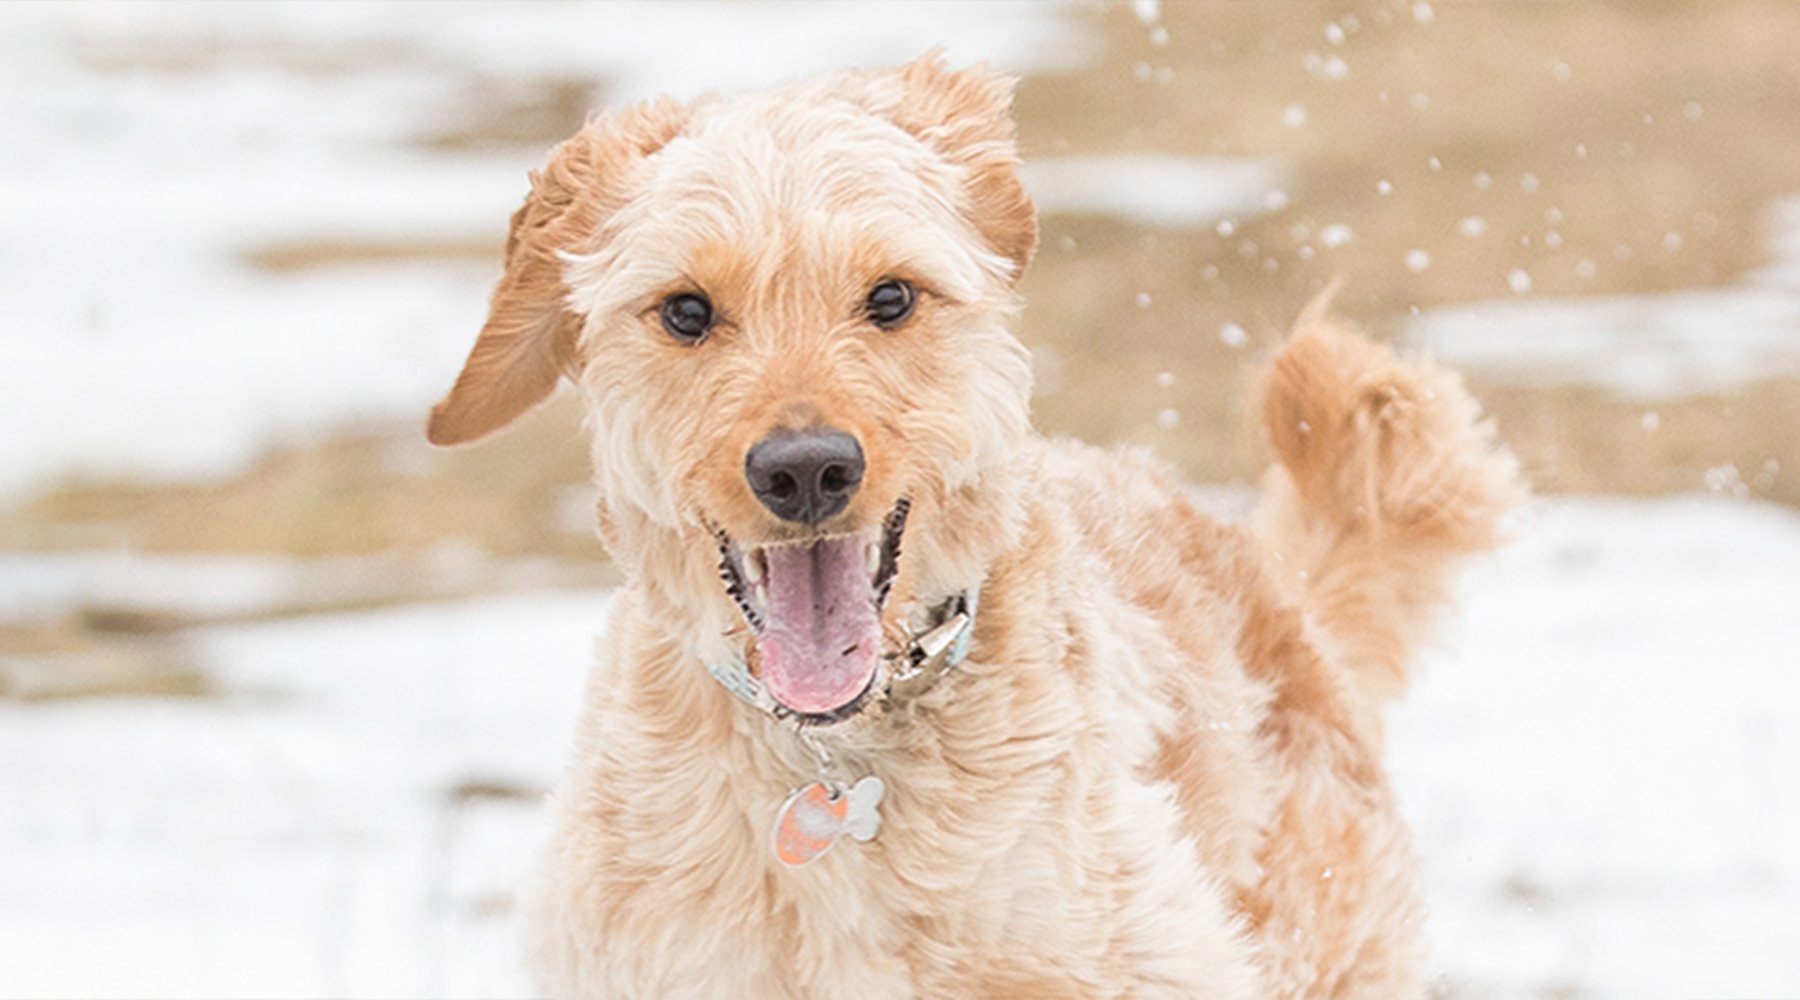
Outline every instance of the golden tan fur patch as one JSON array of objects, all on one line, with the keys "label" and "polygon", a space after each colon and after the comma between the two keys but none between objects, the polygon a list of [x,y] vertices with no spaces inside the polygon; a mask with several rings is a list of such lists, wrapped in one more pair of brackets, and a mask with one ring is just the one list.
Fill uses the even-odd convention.
[{"label": "golden tan fur patch", "polygon": [[[1456,560],[1494,543],[1498,518],[1517,498],[1516,472],[1453,375],[1391,354],[1312,309],[1262,378],[1262,419],[1278,460],[1253,526],[1221,524],[1202,514],[1152,458],[1040,439],[1028,425],[1028,356],[1010,331],[1017,279],[1036,245],[1035,212],[1015,170],[1008,80],[926,58],[896,70],[845,73],[747,97],[616,110],[558,148],[515,219],[490,317],[456,386],[432,414],[431,440],[453,444],[495,431],[571,377],[587,402],[603,539],[627,575],[590,684],[569,771],[553,802],[553,830],[521,905],[530,966],[543,992],[561,997],[1404,997],[1421,992],[1414,865],[1381,768],[1380,704],[1396,693]],[[912,503],[890,620],[910,601],[930,605],[980,584],[973,652],[946,680],[900,711],[866,713],[815,734],[845,768],[886,782],[879,837],[837,847],[803,869],[778,866],[767,840],[777,805],[818,767],[793,730],[732,699],[703,667],[734,652],[739,614],[717,579],[716,529],[752,544],[872,530],[902,496]],[[826,426],[854,435],[868,463],[853,500],[814,530],[774,518],[744,481],[747,449],[772,431]],[[664,332],[658,305],[673,294],[705,294],[718,321],[698,344]],[[890,330],[871,326],[861,306],[873,285],[899,278],[920,290],[915,314]]]}]

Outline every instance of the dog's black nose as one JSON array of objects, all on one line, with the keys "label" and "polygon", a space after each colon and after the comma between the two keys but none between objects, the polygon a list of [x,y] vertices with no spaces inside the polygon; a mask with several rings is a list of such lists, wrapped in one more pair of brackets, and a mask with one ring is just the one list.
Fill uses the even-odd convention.
[{"label": "dog's black nose", "polygon": [[764,506],[781,519],[814,526],[842,510],[859,487],[865,468],[864,454],[856,438],[842,431],[827,428],[803,431],[777,431],[750,448],[745,463],[745,475],[751,489]]}]

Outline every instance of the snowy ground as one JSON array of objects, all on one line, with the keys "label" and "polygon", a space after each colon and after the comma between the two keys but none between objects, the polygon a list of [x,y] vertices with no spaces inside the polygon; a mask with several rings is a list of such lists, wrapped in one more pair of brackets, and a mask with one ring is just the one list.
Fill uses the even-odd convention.
[{"label": "snowy ground", "polygon": [[207,630],[192,637],[190,652],[224,691],[208,700],[112,700],[0,705],[0,994],[7,996],[518,996],[507,923],[510,891],[536,835],[538,797],[556,771],[607,597],[602,593],[550,594]]},{"label": "snowy ground", "polygon": [[1392,719],[1391,766],[1424,861],[1431,912],[1428,934],[1443,974],[1470,996],[1614,996],[1800,996],[1800,952],[1792,944],[1800,914],[1800,746],[1792,721],[1800,710],[1800,517],[1785,509],[1713,498],[1548,502],[1523,540],[1469,580],[1464,615]]},{"label": "snowy ground", "polygon": [[[223,691],[215,698],[0,704],[0,996],[516,996],[525,989],[510,950],[511,888],[540,831],[536,800],[561,763],[593,637],[604,626],[604,593],[552,593],[200,630],[188,651]],[[1800,516],[1727,498],[1545,502],[1520,543],[1470,576],[1463,613],[1392,720],[1391,764],[1425,867],[1434,973],[1456,997],[1772,996],[1800,994],[1800,955],[1790,939],[1800,917],[1800,739],[1788,721],[1800,714]]]}]

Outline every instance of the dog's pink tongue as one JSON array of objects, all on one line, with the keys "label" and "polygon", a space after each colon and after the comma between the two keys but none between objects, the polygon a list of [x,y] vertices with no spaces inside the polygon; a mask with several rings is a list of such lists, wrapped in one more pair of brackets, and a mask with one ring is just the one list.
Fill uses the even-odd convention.
[{"label": "dog's pink tongue", "polygon": [[771,695],[788,709],[807,714],[825,714],[844,707],[862,693],[877,669],[880,641],[880,625],[865,559],[866,543],[858,537],[824,540],[808,546],[784,546],[767,549],[766,623],[757,640],[761,676]]}]

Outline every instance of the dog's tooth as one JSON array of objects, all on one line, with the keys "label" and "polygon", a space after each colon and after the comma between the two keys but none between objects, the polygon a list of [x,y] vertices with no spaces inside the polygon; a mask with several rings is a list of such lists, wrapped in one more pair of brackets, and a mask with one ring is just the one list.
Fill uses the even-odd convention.
[{"label": "dog's tooth", "polygon": [[881,560],[882,543],[873,539],[867,542],[865,554],[866,564],[873,572],[879,572]]},{"label": "dog's tooth", "polygon": [[747,553],[741,561],[745,578],[753,585],[759,585],[763,580],[764,575],[760,559],[760,552]]}]

